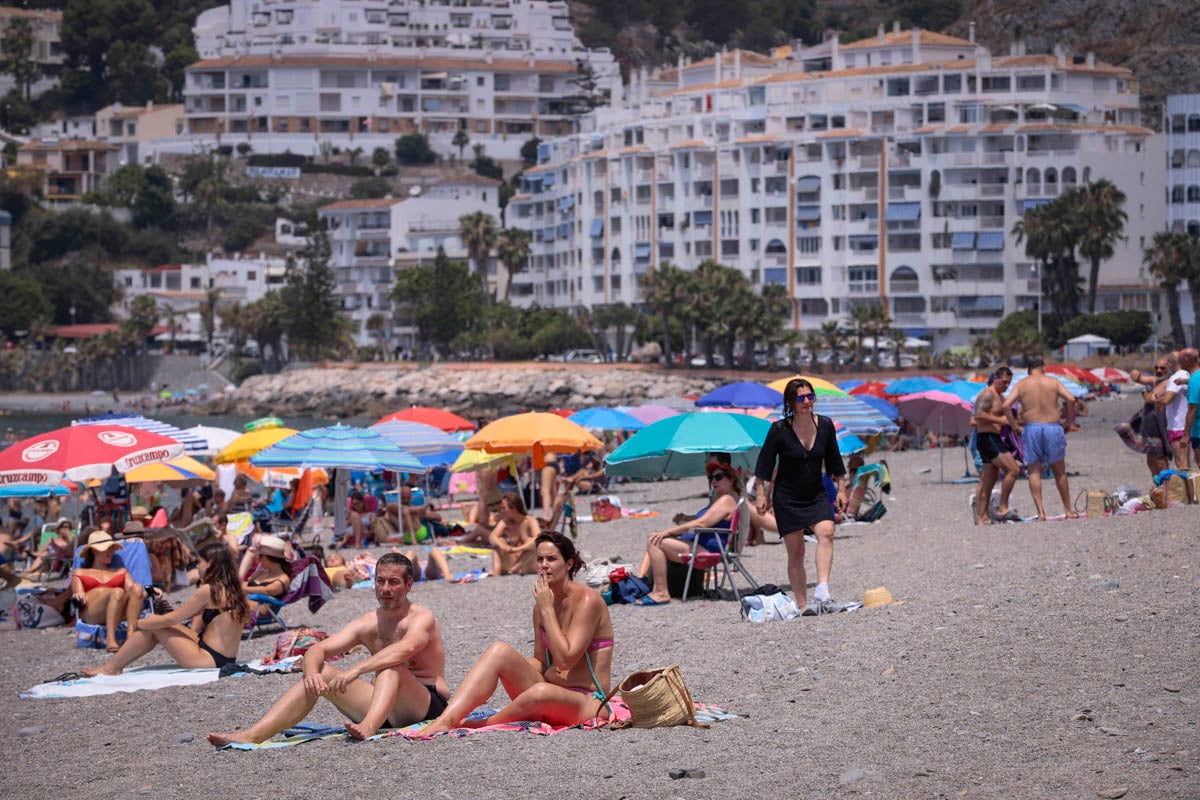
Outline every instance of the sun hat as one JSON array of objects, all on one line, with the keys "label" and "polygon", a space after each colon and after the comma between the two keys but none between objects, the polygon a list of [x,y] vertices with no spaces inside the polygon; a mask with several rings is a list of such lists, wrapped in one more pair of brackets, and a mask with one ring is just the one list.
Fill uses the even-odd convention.
[{"label": "sun hat", "polygon": [[140,506],[133,506],[130,511],[129,515],[131,519],[135,519],[148,518],[150,515],[148,509],[144,506],[138,505]]},{"label": "sun hat", "polygon": [[124,525],[122,533],[126,535],[131,534],[139,534],[144,532],[145,528],[143,523],[138,520],[131,520]]},{"label": "sun hat", "polygon": [[278,558],[286,558],[286,543],[279,537],[270,534],[261,536],[255,545],[251,547],[252,551],[260,555],[277,557]]},{"label": "sun hat", "polygon": [[102,530],[98,530],[91,533],[88,538],[87,544],[81,549],[81,553],[85,552],[90,549],[105,551],[111,549],[121,549],[123,546],[121,542],[115,541],[108,532]]},{"label": "sun hat", "polygon": [[60,517],[55,524],[55,530],[64,526],[64,525],[71,528],[72,524],[71,520],[65,517]]},{"label": "sun hat", "polygon": [[488,490],[485,496],[485,504],[489,506],[495,505],[500,503],[503,495],[498,488],[493,488]]},{"label": "sun hat", "polygon": [[716,460],[710,460],[705,466],[705,473],[711,476],[713,472],[720,471],[724,472],[730,475],[737,475],[734,467]]},{"label": "sun hat", "polygon": [[895,603],[894,599],[889,590],[885,587],[878,587],[873,589],[868,590],[864,593],[863,604],[864,608],[869,608],[890,605]]}]

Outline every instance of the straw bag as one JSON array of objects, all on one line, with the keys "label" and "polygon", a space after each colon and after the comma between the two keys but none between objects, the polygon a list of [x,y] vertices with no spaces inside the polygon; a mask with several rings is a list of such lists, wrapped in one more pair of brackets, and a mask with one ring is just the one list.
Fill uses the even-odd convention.
[{"label": "straw bag", "polygon": [[1165,490],[1164,494],[1167,506],[1181,505],[1188,503],[1188,494],[1185,479],[1177,474],[1173,474],[1164,482]]},{"label": "straw bag", "polygon": [[1075,507],[1076,512],[1084,511],[1088,519],[1094,519],[1109,515],[1115,512],[1121,506],[1116,496],[1106,492],[1089,490],[1080,494],[1086,498],[1084,508],[1079,508],[1079,497],[1076,498]]},{"label": "straw bag", "polygon": [[667,727],[685,724],[695,727],[708,728],[707,724],[696,722],[695,707],[678,665],[673,664],[666,668],[634,671],[619,684],[618,689],[631,713],[630,721],[618,726],[644,728]]}]

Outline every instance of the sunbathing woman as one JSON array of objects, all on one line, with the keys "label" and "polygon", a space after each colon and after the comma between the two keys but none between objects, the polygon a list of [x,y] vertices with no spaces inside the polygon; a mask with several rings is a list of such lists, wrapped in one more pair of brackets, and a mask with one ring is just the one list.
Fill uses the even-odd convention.
[{"label": "sunbathing woman", "polygon": [[493,575],[520,574],[531,574],[536,571],[534,550],[536,537],[540,531],[538,523],[527,513],[520,495],[516,493],[505,493],[500,499],[500,517],[489,538],[489,542],[493,549]]},{"label": "sunbathing woman", "polygon": [[98,529],[89,535],[87,544],[82,548],[83,566],[75,571],[70,584],[71,594],[79,609],[78,616],[83,622],[96,625],[103,624],[108,629],[107,646],[108,652],[117,652],[118,646],[115,632],[122,618],[126,621],[129,633],[135,629],[146,595],[144,588],[132,579],[128,571],[111,565],[115,551],[124,548],[121,543],[113,540],[110,534]]},{"label": "sunbathing woman", "polygon": [[[472,727],[516,721],[542,721],[552,725],[574,725],[595,717],[608,717],[605,700],[611,688],[611,669],[614,647],[612,626],[607,607],[597,591],[573,581],[575,575],[584,565],[571,540],[558,532],[543,532],[536,539],[538,577],[533,592],[535,603],[533,614],[534,650],[532,658],[527,658],[504,642],[494,642],[471,669],[439,718],[414,735],[424,737],[461,727]],[[495,714],[482,722],[463,722],[468,714],[492,695],[500,683],[513,701]]]},{"label": "sunbathing woman", "polygon": [[44,543],[42,549],[35,553],[36,557],[24,574],[25,577],[33,577],[43,572],[57,570],[60,564],[69,564],[73,557],[74,551],[74,541],[71,531],[71,522],[65,518],[60,518],[56,526],[54,536]]},{"label": "sunbathing woman", "polygon": [[[271,535],[262,535],[257,543],[249,549],[248,553],[254,555],[257,566],[242,583],[244,592],[265,595],[275,598],[282,597],[289,590],[291,579],[290,571],[291,563],[286,556],[286,543],[281,538]],[[257,616],[264,611],[260,603],[255,605],[251,612]]]},{"label": "sunbathing woman", "polygon": [[[222,543],[211,543],[200,550],[199,559],[200,586],[181,607],[166,614],[154,614],[137,621],[135,630],[131,629],[125,644],[101,667],[82,670],[85,675],[116,675],[134,661],[161,645],[180,666],[188,669],[219,668],[235,661],[244,625],[250,618],[249,604],[238,579],[235,562],[228,548]],[[180,624],[191,619],[191,628]]]}]

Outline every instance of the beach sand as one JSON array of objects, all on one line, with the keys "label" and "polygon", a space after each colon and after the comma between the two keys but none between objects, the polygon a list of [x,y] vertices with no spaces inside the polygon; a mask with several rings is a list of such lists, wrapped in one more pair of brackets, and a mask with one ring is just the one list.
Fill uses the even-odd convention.
[{"label": "beach sand", "polygon": [[[7,764],[0,777],[0,797],[47,796],[65,788],[87,797],[381,798],[386,797],[965,797],[969,798],[1098,797],[1161,798],[1196,797],[1200,765],[1197,597],[1199,508],[1187,507],[1098,520],[973,527],[966,507],[971,485],[938,484],[939,452],[931,450],[889,456],[895,490],[880,524],[839,528],[832,585],[835,600],[861,599],[864,590],[883,585],[904,604],[759,626],[740,621],[735,602],[697,601],[660,608],[613,607],[616,676],[678,661],[695,698],[747,716],[711,728],[570,732],[550,737],[503,733],[433,741],[323,742],[264,752],[215,752],[203,735],[250,724],[296,676],[229,678],[207,686],[74,700],[18,700],[17,692],[60,673],[99,663],[103,653],[76,649],[68,629],[23,631],[0,627],[0,692],[6,701],[0,740]],[[531,652],[532,577],[505,577],[469,585],[419,584],[413,598],[435,610],[447,643],[447,676],[453,686],[494,638]],[[1134,410],[1136,400],[1096,402],[1067,450],[1072,494],[1127,484],[1150,488],[1143,458],[1122,447],[1111,428]],[[582,549],[591,556],[638,561],[647,532],[665,525],[673,512],[702,506],[702,481],[697,479],[618,486],[624,505],[661,511],[656,518],[580,524]],[[374,605],[369,590],[340,593],[315,617],[301,605],[288,608],[288,621],[332,630]],[[771,544],[753,549],[747,561],[758,580],[786,584],[784,547]],[[276,637],[264,635],[242,646],[243,660],[268,654]],[[946,477],[962,475],[962,451],[945,452]],[[675,767],[704,769],[705,777],[671,781],[667,772]],[[340,715],[324,701],[310,719],[334,724]],[[1024,481],[1013,492],[1017,510],[1033,513]],[[1048,513],[1062,511],[1052,484],[1046,483]]]}]

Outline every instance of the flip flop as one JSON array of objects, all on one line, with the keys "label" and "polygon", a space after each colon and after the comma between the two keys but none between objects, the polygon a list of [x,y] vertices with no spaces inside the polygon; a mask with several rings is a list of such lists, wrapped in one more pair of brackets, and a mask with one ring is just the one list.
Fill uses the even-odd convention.
[{"label": "flip flop", "polygon": [[47,683],[55,683],[79,680],[83,678],[82,674],[75,672],[64,672]]},{"label": "flip flop", "polygon": [[668,605],[671,601],[657,601],[647,595],[633,602],[631,605],[648,607],[655,606],[663,606]]},{"label": "flip flop", "polygon": [[1001,522],[1021,522],[1024,520],[1019,513],[1012,509],[1009,509],[1000,519]]}]

